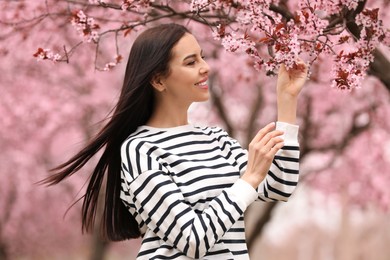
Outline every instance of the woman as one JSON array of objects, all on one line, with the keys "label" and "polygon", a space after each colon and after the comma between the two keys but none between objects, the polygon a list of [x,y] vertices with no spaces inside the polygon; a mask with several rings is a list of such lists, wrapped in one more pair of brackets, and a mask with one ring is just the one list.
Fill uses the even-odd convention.
[{"label": "woman", "polygon": [[54,169],[56,174],[46,179],[46,183],[55,184],[76,172],[103,147],[103,152],[92,174],[84,199],[82,211],[82,229],[89,232],[93,227],[99,193],[106,171],[107,175],[102,231],[109,240],[116,241],[143,236],[143,242],[137,259],[249,259],[245,241],[243,214],[246,208],[257,199],[265,201],[287,200],[297,184],[299,151],[297,137],[298,126],[294,125],[296,114],[297,98],[306,78],[306,66],[302,63],[302,68],[288,71],[283,66],[280,70],[277,84],[278,102],[278,124],[271,123],[260,130],[249,145],[249,151],[245,150],[222,129],[215,127],[198,127],[188,124],[187,111],[191,103],[208,100],[209,96],[207,81],[209,68],[202,55],[202,50],[194,37],[185,27],[174,24],[165,24],[146,30],[134,42],[129,57],[122,92],[113,114],[108,123],[87,146],[67,162]]}]

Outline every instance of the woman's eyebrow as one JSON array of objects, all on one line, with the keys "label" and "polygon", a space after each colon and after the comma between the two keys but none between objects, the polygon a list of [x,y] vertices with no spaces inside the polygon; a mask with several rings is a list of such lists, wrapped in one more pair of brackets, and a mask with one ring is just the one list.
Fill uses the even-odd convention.
[{"label": "woman's eyebrow", "polygon": [[191,58],[196,58],[197,55],[195,54],[191,54],[187,56],[182,60],[184,61]]},{"label": "woman's eyebrow", "polygon": [[[189,54],[191,55],[187,55],[183,60],[184,61],[190,58],[196,58],[197,54]],[[200,51],[200,56],[202,56],[203,52],[203,50]]]}]

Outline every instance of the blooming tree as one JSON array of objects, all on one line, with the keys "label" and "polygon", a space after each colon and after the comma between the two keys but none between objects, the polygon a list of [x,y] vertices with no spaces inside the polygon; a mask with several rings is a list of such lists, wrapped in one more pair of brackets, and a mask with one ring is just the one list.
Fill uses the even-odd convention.
[{"label": "blooming tree", "polygon": [[[84,42],[99,45],[108,34],[114,34],[115,38],[129,35],[134,28],[168,17],[187,19],[208,25],[214,38],[220,40],[225,49],[232,52],[245,52],[251,56],[255,68],[274,74],[280,63],[284,63],[288,67],[295,66],[297,58],[302,57],[310,66],[322,55],[332,56],[333,60],[330,75],[333,79],[332,86],[342,89],[350,89],[360,87],[362,80],[366,75],[370,65],[374,60],[374,50],[382,43],[386,46],[390,46],[390,32],[385,26],[379,14],[379,10],[383,10],[388,6],[388,1],[374,1],[370,2],[366,0],[326,1],[322,0],[310,1],[306,0],[294,1],[256,0],[236,1],[216,0],[168,1],[153,1],[149,0],[139,1],[122,1],[92,0],[88,2],[63,1],[72,7],[69,11],[60,14],[67,16],[70,23],[78,33]],[[40,47],[34,55],[40,59],[69,62],[70,54],[65,47],[61,55]],[[102,70],[108,70],[120,61],[122,57],[118,52],[114,60],[105,64]],[[46,3],[46,13],[42,14],[50,17],[60,3],[52,4]],[[101,10],[115,15],[108,18],[102,16]],[[108,24],[114,27],[106,28]]]},{"label": "blooming tree", "polygon": [[[388,187],[390,180],[386,173],[390,171],[389,153],[390,125],[384,118],[390,118],[389,100],[390,80],[386,72],[390,68],[388,60],[389,30],[388,1],[331,0],[327,1],[279,0],[213,1],[205,0],[191,1],[71,0],[43,1],[0,1],[0,7],[5,11],[0,14],[1,95],[0,104],[0,144],[4,152],[0,154],[1,168],[0,206],[4,209],[0,215],[0,249],[9,255],[33,253],[37,254],[38,240],[31,241],[32,234],[40,234],[42,241],[51,246],[48,231],[55,230],[58,240],[66,240],[80,230],[76,209],[70,211],[69,220],[76,222],[73,228],[61,224],[64,211],[74,201],[86,178],[82,176],[73,177],[66,184],[47,189],[32,184],[45,176],[48,169],[68,158],[79,147],[74,143],[89,139],[100,125],[93,125],[106,116],[115,103],[124,69],[124,60],[134,37],[145,28],[163,22],[174,21],[188,25],[200,41],[212,70],[210,74],[212,102],[191,107],[191,117],[195,122],[222,125],[245,146],[260,126],[275,118],[275,79],[273,75],[281,62],[291,67],[299,56],[310,65],[311,76],[301,98],[300,114],[303,182],[331,194],[347,192],[352,204],[364,206],[371,203],[385,210],[390,206]],[[259,230],[249,237],[249,244],[259,234]],[[83,240],[71,239],[75,246]]]}]

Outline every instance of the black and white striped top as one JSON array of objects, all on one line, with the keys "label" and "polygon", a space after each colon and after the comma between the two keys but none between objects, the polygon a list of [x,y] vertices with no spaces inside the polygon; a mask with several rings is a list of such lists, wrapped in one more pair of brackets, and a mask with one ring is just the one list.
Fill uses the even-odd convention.
[{"label": "black and white striped top", "polygon": [[124,142],[121,149],[122,163],[122,185],[121,198],[139,224],[143,238],[142,244],[137,259],[249,259],[245,239],[244,222],[243,213],[250,204],[257,199],[263,201],[287,200],[297,185],[299,164],[299,151],[297,138],[298,126],[277,122],[277,128],[285,131],[284,137],[285,145],[277,154],[268,174],[257,190],[238,177],[245,172],[247,161],[247,151],[241,148],[237,141],[229,137],[225,131],[217,127],[198,127],[187,125],[167,129],[141,126]]}]

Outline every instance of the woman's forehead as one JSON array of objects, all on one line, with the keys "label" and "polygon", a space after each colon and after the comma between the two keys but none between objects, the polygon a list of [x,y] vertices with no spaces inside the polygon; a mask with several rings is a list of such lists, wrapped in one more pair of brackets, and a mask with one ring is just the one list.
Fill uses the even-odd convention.
[{"label": "woman's forehead", "polygon": [[186,33],[177,43],[173,48],[172,50],[173,58],[184,59],[189,55],[198,54],[201,52],[201,47],[200,47],[198,42],[194,36],[192,34]]}]

